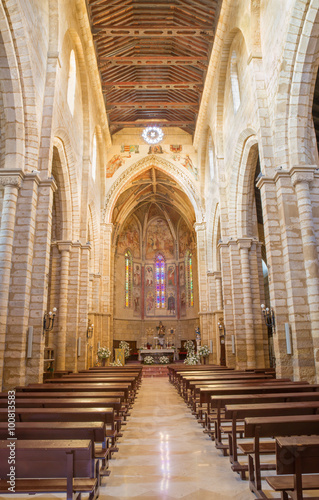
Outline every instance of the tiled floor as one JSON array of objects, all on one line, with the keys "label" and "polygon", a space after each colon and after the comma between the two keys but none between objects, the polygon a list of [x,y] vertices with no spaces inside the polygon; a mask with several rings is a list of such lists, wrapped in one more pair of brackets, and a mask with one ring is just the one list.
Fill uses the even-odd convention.
[{"label": "tiled floor", "polygon": [[100,500],[124,499],[163,500],[177,499],[192,500],[248,500],[256,498],[249,490],[248,483],[240,480],[239,476],[231,471],[228,457],[221,456],[208,436],[204,434],[201,428],[167,379],[160,378],[144,379],[119,446],[120,450],[111,461],[111,475],[103,480]]}]

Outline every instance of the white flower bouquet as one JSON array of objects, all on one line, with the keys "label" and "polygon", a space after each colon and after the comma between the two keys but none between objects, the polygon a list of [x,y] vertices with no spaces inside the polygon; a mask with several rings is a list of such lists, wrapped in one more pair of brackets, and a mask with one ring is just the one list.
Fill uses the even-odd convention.
[{"label": "white flower bouquet", "polygon": [[165,356],[161,356],[159,359],[159,363],[162,364],[168,364],[169,362],[169,357]]},{"label": "white flower bouquet", "polygon": [[106,347],[100,347],[97,352],[97,354],[98,358],[102,359],[106,359],[110,357],[111,355],[111,350]]},{"label": "white flower bouquet", "polygon": [[210,351],[207,345],[202,345],[204,346],[199,347],[198,352],[199,355],[205,357],[209,355],[210,353]]},{"label": "white flower bouquet", "polygon": [[123,366],[120,360],[116,360],[118,361],[115,361],[111,363],[110,362],[110,366],[117,367],[121,367]]},{"label": "white flower bouquet", "polygon": [[184,347],[188,353],[193,352],[195,351],[195,347],[193,341],[189,340],[188,340],[184,343]]},{"label": "white flower bouquet", "polygon": [[148,364],[149,365],[154,364],[154,358],[151,356],[146,356],[144,359],[144,364]]},{"label": "white flower bouquet", "polygon": [[121,349],[124,349],[125,351],[125,358],[129,357],[130,355],[130,348],[129,343],[125,341],[121,341],[119,345],[120,350]]},{"label": "white flower bouquet", "polygon": [[184,361],[184,364],[190,365],[194,365],[198,364],[199,360],[199,356],[192,352],[192,353],[189,354]]}]

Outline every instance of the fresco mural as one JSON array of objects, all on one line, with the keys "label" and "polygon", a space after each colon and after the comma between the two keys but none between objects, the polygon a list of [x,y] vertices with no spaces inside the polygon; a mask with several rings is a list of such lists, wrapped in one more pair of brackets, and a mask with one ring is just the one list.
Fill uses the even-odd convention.
[{"label": "fresco mural", "polygon": [[145,268],[145,285],[148,287],[153,286],[153,266],[150,265],[146,265]]},{"label": "fresco mural", "polygon": [[169,264],[167,268],[167,274],[168,286],[174,286],[176,285],[175,272],[175,264]]},{"label": "fresco mural", "polygon": [[146,250],[145,254],[147,259],[154,259],[158,252],[164,253],[166,257],[174,257],[174,243],[173,238],[167,223],[164,219],[153,219],[153,221],[149,224],[147,232],[146,245]]},{"label": "fresco mural", "polygon": [[171,314],[175,315],[176,311],[176,306],[175,291],[173,290],[168,290],[167,307],[169,314]]},{"label": "fresco mural", "polygon": [[149,291],[146,296],[145,305],[146,315],[149,316],[154,316],[155,310],[155,292],[153,291]]},{"label": "fresco mural", "polygon": [[184,286],[185,284],[185,267],[184,262],[183,262],[179,264],[179,282],[180,286]]},{"label": "fresco mural", "polygon": [[133,304],[134,316],[140,316],[140,289],[138,288],[134,288],[133,291]]},{"label": "fresco mural", "polygon": [[180,290],[180,296],[181,316],[186,316],[186,293],[185,288],[184,288]]},{"label": "fresco mural", "polygon": [[139,264],[134,263],[133,270],[133,285],[136,286],[140,286],[141,284],[141,265]]},{"label": "fresco mural", "polygon": [[118,244],[118,252],[124,254],[127,248],[129,248],[135,258],[140,258],[140,236],[138,224],[135,218],[132,217],[126,222],[121,233],[119,237]]},{"label": "fresco mural", "polygon": [[183,219],[179,227],[179,257],[184,257],[187,249],[191,251],[194,249],[194,240],[192,235],[185,221]]}]

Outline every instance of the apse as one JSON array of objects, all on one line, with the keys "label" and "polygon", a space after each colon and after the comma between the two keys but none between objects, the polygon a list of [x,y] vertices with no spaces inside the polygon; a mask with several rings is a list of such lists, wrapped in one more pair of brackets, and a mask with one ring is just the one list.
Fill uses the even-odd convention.
[{"label": "apse", "polygon": [[152,344],[160,320],[168,331],[174,330],[174,339],[178,347],[183,339],[195,338],[195,329],[198,325],[198,287],[196,241],[193,227],[195,216],[193,208],[188,198],[175,181],[163,172],[155,168],[151,168],[134,179],[118,199],[113,214],[113,223],[115,227],[113,244],[115,253],[114,264],[114,341],[125,340],[132,342],[138,347],[147,343]]}]

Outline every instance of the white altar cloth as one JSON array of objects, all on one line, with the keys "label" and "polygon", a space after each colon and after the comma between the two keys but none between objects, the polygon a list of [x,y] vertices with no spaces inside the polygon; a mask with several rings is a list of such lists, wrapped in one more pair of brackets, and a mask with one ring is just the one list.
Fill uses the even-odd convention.
[{"label": "white altar cloth", "polygon": [[173,355],[175,361],[176,359],[177,353],[176,349],[162,348],[164,349],[143,349],[139,351],[139,361],[143,361],[144,356],[148,355],[152,356],[153,355],[157,357],[159,356],[172,355]]}]

